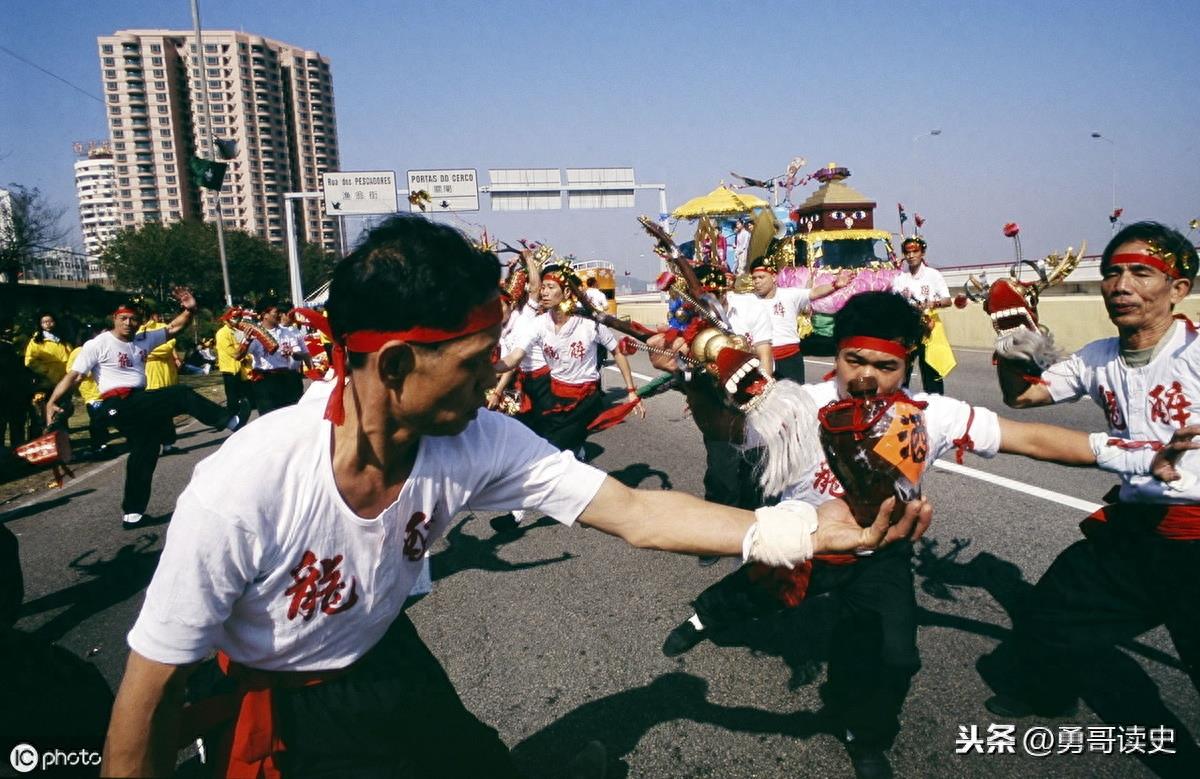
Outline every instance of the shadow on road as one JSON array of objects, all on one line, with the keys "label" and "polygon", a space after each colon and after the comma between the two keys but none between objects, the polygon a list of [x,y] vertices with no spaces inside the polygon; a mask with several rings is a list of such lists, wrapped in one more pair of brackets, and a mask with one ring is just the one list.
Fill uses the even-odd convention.
[{"label": "shadow on road", "polygon": [[572,559],[573,555],[567,552],[557,557],[525,562],[511,562],[503,559],[498,555],[501,548],[520,539],[527,533],[537,528],[555,526],[560,524],[545,516],[535,522],[521,525],[515,530],[501,534],[494,534],[484,538],[477,538],[464,532],[465,523],[475,519],[475,514],[469,514],[450,529],[445,537],[448,547],[442,551],[431,556],[430,565],[433,581],[439,581],[466,570],[481,570],[495,572],[509,572],[539,567]]},{"label": "shadow on road", "polygon": [[667,472],[651,467],[645,463],[635,463],[620,469],[608,472],[608,474],[626,486],[633,488],[641,487],[646,480],[653,478],[659,479],[659,489],[668,490],[673,489],[673,485]]},{"label": "shadow on road", "polygon": [[60,495],[6,512],[0,512],[0,525],[13,521],[38,514],[45,511],[64,506],[73,500],[96,492],[91,488],[72,491],[64,495]]},{"label": "shadow on road", "polygon": [[[798,739],[829,731],[819,714],[774,713],[750,707],[724,706],[707,701],[708,683],[703,679],[680,671],[660,676],[647,685],[626,690],[583,704],[519,743],[512,751],[513,760],[525,775],[546,776],[548,768],[563,766],[592,739],[605,743],[609,757],[608,778],[615,779],[628,776],[629,768],[623,758],[633,751],[647,732],[659,724],[675,720],[686,720],[714,725],[734,732],[788,735]],[[681,765],[685,757],[677,747],[671,751]]]},{"label": "shadow on road", "polygon": [[158,563],[162,549],[154,549],[160,539],[158,533],[142,533],[132,543],[122,546],[113,557],[106,559],[97,557],[95,550],[90,550],[69,562],[69,569],[88,578],[78,583],[26,603],[21,608],[21,618],[28,617],[61,608],[66,608],[31,633],[46,641],[57,641],[86,619],[140,593],[148,584]]}]

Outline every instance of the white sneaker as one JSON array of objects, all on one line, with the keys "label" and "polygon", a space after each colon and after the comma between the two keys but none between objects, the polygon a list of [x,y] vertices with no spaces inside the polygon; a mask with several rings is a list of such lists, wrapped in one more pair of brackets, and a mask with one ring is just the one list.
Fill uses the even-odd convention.
[{"label": "white sneaker", "polygon": [[122,519],[123,527],[128,528],[134,528],[139,526],[144,518],[144,515],[140,513],[125,513]]},{"label": "white sneaker", "polygon": [[524,510],[517,509],[512,511],[511,513],[514,519],[519,526],[522,522],[526,519],[528,512]]}]

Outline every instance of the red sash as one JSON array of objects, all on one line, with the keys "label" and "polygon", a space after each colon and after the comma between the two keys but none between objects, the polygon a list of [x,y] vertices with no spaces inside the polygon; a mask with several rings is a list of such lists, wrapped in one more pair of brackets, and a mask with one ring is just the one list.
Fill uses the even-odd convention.
[{"label": "red sash", "polygon": [[1148,529],[1167,539],[1181,541],[1193,541],[1200,540],[1200,505],[1190,504],[1117,503],[1103,507],[1085,519],[1080,526],[1085,535],[1089,535],[1089,529],[1098,527],[1097,523],[1118,522],[1135,523]]},{"label": "red sash", "polygon": [[800,343],[796,343],[771,348],[775,362],[776,361],[787,359],[800,353]]},{"label": "red sash", "polygon": [[586,398],[599,391],[601,385],[598,380],[581,384],[570,384],[559,380],[551,376],[551,392],[557,401],[552,407],[543,410],[543,414],[563,413],[573,410]]},{"label": "red sash", "polygon": [[122,387],[109,390],[100,395],[101,400],[106,400],[114,397],[124,399],[133,394],[137,388]]},{"label": "red sash", "polygon": [[216,661],[224,674],[237,681],[235,692],[206,699],[185,708],[180,730],[182,746],[192,742],[197,737],[226,723],[232,723],[218,744],[214,745],[215,762],[213,775],[241,779],[281,779],[278,755],[287,749],[276,729],[272,694],[274,689],[291,689],[319,684],[336,678],[350,671],[354,666],[328,671],[304,672],[272,672],[250,668],[234,662],[223,652],[218,652]]}]

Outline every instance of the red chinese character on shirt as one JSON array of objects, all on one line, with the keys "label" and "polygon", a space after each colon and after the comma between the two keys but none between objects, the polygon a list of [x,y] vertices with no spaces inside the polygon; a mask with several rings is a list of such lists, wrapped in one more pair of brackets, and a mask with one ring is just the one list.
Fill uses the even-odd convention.
[{"label": "red chinese character on shirt", "polygon": [[556,349],[552,346],[543,344],[542,349],[544,358],[548,361],[558,361],[558,354]]},{"label": "red chinese character on shirt", "polygon": [[781,302],[774,303],[773,310],[774,315],[782,317],[785,313],[784,308]]},{"label": "red chinese character on shirt", "polygon": [[1172,419],[1181,427],[1185,426],[1190,416],[1188,409],[1191,403],[1183,392],[1181,382],[1175,381],[1167,389],[1162,385],[1157,386],[1149,392],[1151,421],[1157,421],[1169,424]]},{"label": "red chinese character on shirt", "polygon": [[293,344],[287,341],[280,343],[279,350],[280,356],[289,357],[293,354],[294,350]]},{"label": "red chinese character on shirt", "polygon": [[822,461],[820,469],[813,478],[813,489],[817,491],[838,498],[845,496],[844,490],[826,462]]},{"label": "red chinese character on shirt", "polygon": [[317,613],[318,607],[321,612],[330,615],[338,614],[352,607],[357,601],[356,579],[351,579],[351,588],[348,595],[342,594],[346,584],[342,579],[342,572],[338,570],[344,555],[336,555],[332,558],[318,560],[312,551],[306,550],[299,564],[290,572],[294,582],[284,593],[292,599],[287,612],[288,619],[293,621],[299,614],[306,623]]},{"label": "red chinese character on shirt", "polygon": [[1101,402],[1108,419],[1111,428],[1115,430],[1122,430],[1126,429],[1126,424],[1120,409],[1117,404],[1116,394],[1100,385],[1098,388],[1101,395]]},{"label": "red chinese character on shirt", "polygon": [[580,341],[575,341],[570,344],[570,353],[572,358],[578,360],[583,359],[585,352],[584,344]]},{"label": "red chinese character on shirt", "polygon": [[124,369],[132,368],[132,362],[130,357],[126,353],[122,352],[118,354],[118,367]]},{"label": "red chinese character on shirt", "polygon": [[406,558],[413,561],[419,560],[424,556],[428,543],[428,522],[426,516],[423,512],[415,512],[406,525],[406,534],[403,549]]}]

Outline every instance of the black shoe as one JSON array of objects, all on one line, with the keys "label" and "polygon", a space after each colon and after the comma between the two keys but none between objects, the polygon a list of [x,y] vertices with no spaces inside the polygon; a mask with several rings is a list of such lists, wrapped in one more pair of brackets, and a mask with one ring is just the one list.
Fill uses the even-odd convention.
[{"label": "black shoe", "polygon": [[689,619],[673,629],[666,639],[662,647],[662,653],[668,657],[675,657],[681,655],[696,646],[706,638],[705,631],[696,628]]},{"label": "black shoe", "polygon": [[894,775],[891,765],[885,753],[882,749],[864,746],[856,746],[854,742],[849,742],[846,747],[852,763],[857,779],[891,779]]},{"label": "black shoe", "polygon": [[1078,712],[1078,702],[1074,701],[1059,707],[1040,709],[1016,697],[1004,694],[998,694],[988,699],[984,704],[986,709],[995,715],[1009,719],[1018,719],[1036,715],[1049,718],[1059,718],[1075,716]]},{"label": "black shoe", "polygon": [[519,526],[518,521],[512,513],[509,513],[492,518],[489,522],[493,530],[497,533],[508,533],[516,531]]},{"label": "black shoe", "polygon": [[713,565],[720,561],[721,557],[714,555],[706,555],[698,557],[698,565],[701,567],[708,567]]},{"label": "black shoe", "polygon": [[605,779],[607,772],[607,752],[603,744],[598,741],[591,741],[569,762],[564,775],[565,779]]}]

